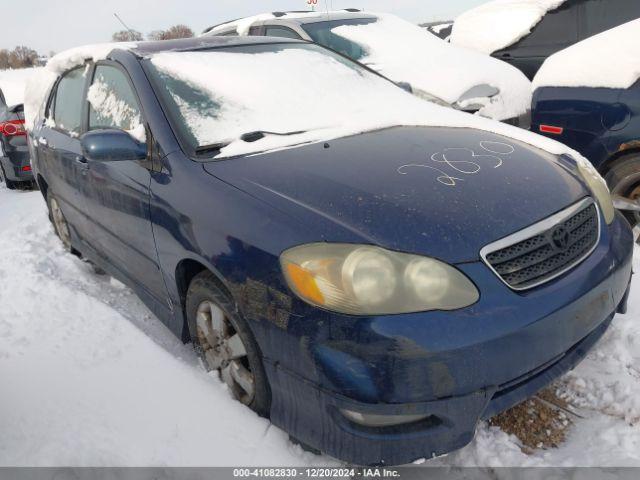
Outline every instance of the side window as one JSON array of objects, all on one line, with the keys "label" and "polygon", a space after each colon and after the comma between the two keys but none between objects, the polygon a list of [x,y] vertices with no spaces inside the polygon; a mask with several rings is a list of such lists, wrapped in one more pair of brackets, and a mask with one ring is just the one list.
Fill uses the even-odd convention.
[{"label": "side window", "polygon": [[295,39],[301,39],[300,35],[299,35],[293,30],[287,27],[275,26],[266,26],[266,36],[279,37]]},{"label": "side window", "polygon": [[582,16],[581,37],[586,38],[595,35],[633,20],[640,18],[640,2],[637,0],[587,0],[583,7]]},{"label": "side window", "polygon": [[575,43],[578,39],[578,5],[574,2],[569,2],[563,6],[546,14],[540,22],[534,28],[530,34],[517,43],[517,47],[524,47],[550,45],[561,45]]},{"label": "side window", "polygon": [[108,65],[97,65],[92,83],[88,91],[89,111],[89,130],[105,128],[124,130],[135,134],[144,132],[141,110],[136,97],[124,72],[116,67]]},{"label": "side window", "polygon": [[55,96],[53,108],[53,119],[56,127],[69,132],[73,135],[79,135],[82,123],[82,99],[85,82],[85,67],[81,67],[70,71],[64,75],[58,84]]}]

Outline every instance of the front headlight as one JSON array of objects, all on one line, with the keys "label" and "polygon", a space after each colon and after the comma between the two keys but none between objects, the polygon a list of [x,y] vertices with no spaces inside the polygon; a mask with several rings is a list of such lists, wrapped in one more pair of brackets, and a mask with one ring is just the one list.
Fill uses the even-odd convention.
[{"label": "front headlight", "polygon": [[592,164],[584,159],[576,159],[579,174],[587,184],[593,195],[596,199],[602,211],[604,217],[607,224],[611,224],[615,217],[615,210],[609,189],[605,181]]},{"label": "front headlight", "polygon": [[449,265],[431,258],[395,252],[372,246],[345,244],[318,243],[295,247],[281,254],[281,263],[288,285],[301,298],[310,304],[340,313],[356,315],[377,315],[407,313],[434,310],[455,310],[474,304],[479,298],[479,292],[473,283],[460,271]]}]

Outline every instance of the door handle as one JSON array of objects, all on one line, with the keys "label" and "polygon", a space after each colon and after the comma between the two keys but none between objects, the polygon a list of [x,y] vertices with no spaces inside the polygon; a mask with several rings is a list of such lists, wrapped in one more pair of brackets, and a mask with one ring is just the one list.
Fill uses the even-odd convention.
[{"label": "door handle", "polygon": [[512,58],[511,54],[509,53],[503,53],[501,56],[501,58],[508,59]]},{"label": "door handle", "polygon": [[80,167],[81,169],[86,170],[90,167],[89,166],[87,159],[84,157],[79,155],[75,157],[75,161],[76,165]]}]

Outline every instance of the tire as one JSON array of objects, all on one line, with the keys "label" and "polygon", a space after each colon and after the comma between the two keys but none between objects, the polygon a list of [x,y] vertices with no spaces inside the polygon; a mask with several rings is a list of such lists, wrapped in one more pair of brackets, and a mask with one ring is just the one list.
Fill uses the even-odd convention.
[{"label": "tire", "polygon": [[69,224],[67,222],[61,209],[57,199],[50,190],[47,193],[47,204],[49,211],[49,218],[54,228],[55,233],[61,241],[64,247],[69,252],[73,254],[74,250],[71,243],[71,236]]},{"label": "tire", "polygon": [[[216,279],[210,272],[206,271],[197,275],[191,283],[187,294],[186,313],[194,346],[209,371],[217,370],[222,381],[226,383],[235,399],[246,405],[263,417],[269,418],[271,397],[268,381],[264,369],[260,350],[246,322],[237,311],[233,303],[220,289]],[[250,382],[247,373],[252,377]],[[248,387],[252,385],[252,392]]]},{"label": "tire", "polygon": [[6,187],[10,190],[14,190],[17,188],[18,184],[15,182],[7,178],[2,167],[0,165],[0,181],[4,181],[6,185]]},{"label": "tire", "polygon": [[[614,162],[606,174],[605,179],[612,193],[627,198],[638,201],[640,198],[640,155],[636,154],[622,157]],[[640,212],[632,212],[624,211],[623,214],[633,228],[640,224]]]}]

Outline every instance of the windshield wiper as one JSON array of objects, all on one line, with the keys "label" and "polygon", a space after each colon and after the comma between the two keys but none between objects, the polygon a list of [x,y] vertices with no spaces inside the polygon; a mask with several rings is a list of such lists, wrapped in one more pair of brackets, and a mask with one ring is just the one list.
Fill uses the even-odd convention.
[{"label": "windshield wiper", "polygon": [[[243,134],[238,138],[247,143],[252,143],[262,139],[268,135],[281,136],[290,136],[305,133],[307,132],[305,130],[288,132],[274,132],[262,130],[258,130]],[[226,140],[212,144],[200,146],[195,149],[196,155],[209,155],[213,154],[213,156],[217,155],[225,147],[231,144],[235,140]]]},{"label": "windshield wiper", "polygon": [[284,132],[276,132],[260,130],[249,132],[241,135],[240,139],[248,143],[251,143],[260,140],[268,135],[281,136],[289,136],[301,134],[307,132],[304,130],[300,131]]},{"label": "windshield wiper", "polygon": [[232,141],[225,141],[216,143],[213,144],[200,146],[195,149],[196,155],[205,155],[214,153],[218,153],[225,147],[232,143]]}]

